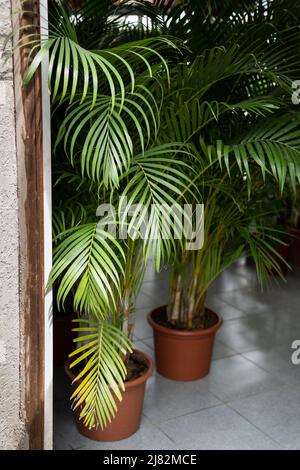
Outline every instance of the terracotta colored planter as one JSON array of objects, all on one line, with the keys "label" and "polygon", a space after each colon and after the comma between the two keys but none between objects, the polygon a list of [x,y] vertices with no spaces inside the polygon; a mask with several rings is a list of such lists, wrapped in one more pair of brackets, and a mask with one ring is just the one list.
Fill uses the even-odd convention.
[{"label": "terracotta colored planter", "polygon": [[297,266],[300,266],[300,229],[291,229],[290,233],[291,233],[292,236],[290,253],[291,263]]},{"label": "terracotta colored planter", "polygon": [[[125,383],[125,390],[122,402],[117,402],[118,410],[116,416],[108,426],[102,431],[100,427],[96,428],[88,429],[79,418],[80,410],[78,409],[74,411],[74,417],[78,431],[84,436],[97,441],[115,441],[127,438],[133,434],[139,429],[141,418],[144,398],[146,381],[153,374],[153,361],[149,356],[138,350],[133,351],[142,356],[148,365],[148,369],[141,377]],[[69,368],[70,360],[69,358],[65,365],[65,373],[72,382],[75,377],[74,372]]]},{"label": "terracotta colored planter", "polygon": [[63,366],[70,353],[74,348],[73,339],[75,335],[72,329],[74,326],[71,320],[75,318],[75,314],[70,315],[65,315],[61,317],[53,317],[53,360],[55,366]]},{"label": "terracotta colored planter", "polygon": [[148,316],[148,320],[154,331],[154,339],[157,371],[162,375],[167,378],[180,381],[190,381],[199,379],[205,376],[209,373],[215,336],[216,332],[220,327],[222,323],[222,319],[218,316],[218,322],[213,326],[205,330],[183,331],[167,328],[156,323],[155,319],[166,306],[162,306],[152,311]]}]

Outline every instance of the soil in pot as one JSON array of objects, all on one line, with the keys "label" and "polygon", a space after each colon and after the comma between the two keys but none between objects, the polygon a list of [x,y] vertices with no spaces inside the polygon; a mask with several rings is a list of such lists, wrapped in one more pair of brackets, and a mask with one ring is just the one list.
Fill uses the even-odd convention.
[{"label": "soil in pot", "polygon": [[159,310],[155,316],[155,322],[160,325],[164,327],[180,331],[191,331],[204,330],[208,328],[213,327],[218,321],[219,317],[214,312],[209,309],[205,309],[204,314],[200,317],[194,318],[192,326],[187,330],[184,326],[179,323],[175,325],[169,322],[167,316],[165,307],[160,309],[156,309]]},{"label": "soil in pot", "polygon": [[167,307],[163,306],[152,311],[148,316],[148,320],[154,331],[154,339],[157,371],[162,375],[170,379],[181,381],[188,381],[200,379],[209,373],[216,331],[221,327],[222,320],[217,314],[209,309],[206,309],[202,319],[196,321],[191,329],[187,330],[175,326],[169,323],[167,319]]},{"label": "soil in pot", "polygon": [[[127,365],[127,376],[125,384],[125,390],[122,402],[117,401],[118,411],[116,416],[108,426],[102,431],[99,425],[97,428],[88,429],[79,418],[80,410],[78,409],[74,411],[74,417],[78,431],[83,435],[91,439],[99,441],[115,441],[124,439],[135,433],[139,429],[141,418],[144,399],[146,381],[152,375],[153,369],[153,361],[148,355],[138,350],[134,350]],[[75,377],[73,370],[69,369],[70,359],[66,363],[65,368],[66,374],[72,382]],[[75,384],[78,386],[79,382]]]}]

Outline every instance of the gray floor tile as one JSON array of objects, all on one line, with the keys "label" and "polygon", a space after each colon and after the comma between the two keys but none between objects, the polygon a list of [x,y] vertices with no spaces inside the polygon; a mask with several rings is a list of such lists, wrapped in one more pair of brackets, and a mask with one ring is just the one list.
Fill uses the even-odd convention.
[{"label": "gray floor tile", "polygon": [[264,369],[268,371],[282,380],[286,383],[292,385],[300,385],[300,367],[292,363],[291,356],[294,350],[290,346],[284,345],[266,349],[262,349],[243,354],[243,356]]},{"label": "gray floor tile", "polygon": [[150,337],[143,340],[143,341],[147,346],[153,350],[154,350],[154,341],[153,336]]},{"label": "gray floor tile", "polygon": [[80,439],[80,435],[77,431],[73,418],[72,412],[70,408],[70,402],[68,401],[59,403],[55,403],[54,416],[54,427],[53,431],[54,441],[54,449],[63,450],[69,450],[76,446]]},{"label": "gray floor tile", "polygon": [[176,416],[182,415],[220,404],[220,401],[209,392],[206,385],[202,381],[184,382],[172,381],[162,377],[156,373],[149,381],[145,398],[144,407],[144,414],[154,423],[160,423]]},{"label": "gray floor tile", "polygon": [[226,406],[222,405],[185,416],[171,420],[159,426],[176,444],[177,448],[201,450],[237,450],[276,449],[279,447],[273,441],[262,432],[258,430],[238,414]]},{"label": "gray floor tile", "polygon": [[136,306],[137,311],[143,310],[147,310],[149,312],[148,313],[157,306],[155,298],[152,297],[148,295],[142,291],[140,291],[140,292],[137,299]]},{"label": "gray floor tile", "polygon": [[136,340],[138,341],[134,341],[134,347],[138,349],[143,352],[144,352],[148,355],[154,360],[154,352],[153,348],[149,347],[147,343],[146,342],[141,340]]},{"label": "gray floor tile", "polygon": [[61,450],[69,450],[73,449],[84,450],[115,450],[138,449],[173,449],[173,443],[164,433],[155,427],[147,418],[143,416],[140,429],[132,437],[116,442],[99,442],[91,440],[81,435],[77,430],[73,419],[72,412],[68,410],[60,408],[55,417],[57,424],[54,430],[54,449]]},{"label": "gray floor tile", "polygon": [[[59,449],[173,449],[177,448],[198,449],[300,449],[300,366],[295,366],[290,362],[292,340],[300,339],[300,315],[299,302],[300,268],[288,275],[287,283],[279,281],[262,293],[258,285],[254,268],[240,261],[220,276],[209,291],[206,304],[222,315],[225,321],[216,338],[211,374],[200,381],[190,383],[169,381],[155,373],[148,381],[146,392],[144,414],[140,430],[129,439],[115,443],[99,443],[86,439],[77,432],[70,409],[69,395],[70,387],[62,369],[55,369],[54,394],[54,431],[55,447]],[[165,269],[158,274],[148,267],[138,302],[138,309],[135,336],[135,346],[153,357],[153,332],[146,319],[147,314],[155,307],[167,302],[169,272]],[[229,405],[219,404],[223,401]]]},{"label": "gray floor tile", "polygon": [[236,291],[228,292],[219,295],[219,299],[231,305],[235,308],[247,315],[256,315],[265,312],[269,312],[272,310],[269,302],[265,299],[257,300],[253,298],[252,291],[250,290],[241,289]]},{"label": "gray floor tile", "polygon": [[170,269],[167,267],[162,267],[160,271],[158,272],[154,270],[150,262],[147,267],[144,278],[144,283],[151,282],[155,282],[165,280],[169,278],[170,274]]},{"label": "gray floor tile", "polygon": [[162,305],[166,305],[168,303],[169,295],[169,284],[168,280],[160,280],[156,283],[152,282],[144,283],[142,287],[141,292],[145,294],[151,298],[153,302],[153,307],[158,307]]},{"label": "gray floor tile", "polygon": [[142,426],[140,428],[137,432],[129,438],[116,442],[109,442],[103,443],[89,440],[83,437],[82,438],[82,446],[80,446],[80,450],[132,450],[136,449],[141,450],[171,450],[175,449],[174,444],[170,438],[152,424],[145,418],[143,418]]},{"label": "gray floor tile", "polygon": [[209,375],[202,380],[208,387],[211,392],[221,400],[225,402],[255,394],[278,387],[283,386],[283,382],[246,359],[239,355],[229,357],[213,361]]},{"label": "gray floor tile", "polygon": [[252,291],[248,294],[257,302],[260,303],[265,302],[270,306],[270,310],[274,313],[279,315],[283,322],[300,327],[300,313],[299,302],[300,280],[297,280],[296,285],[292,285],[292,280],[289,280],[287,284],[276,289],[263,293],[258,290]]},{"label": "gray floor tile", "polygon": [[281,315],[273,313],[262,313],[259,315],[254,315],[230,321],[224,323],[218,334],[220,340],[228,346],[241,353],[264,348],[272,347],[276,345],[285,344],[288,348],[293,340],[300,337],[300,328],[293,325],[288,325]]},{"label": "gray floor tile", "polygon": [[299,387],[286,387],[279,390],[275,390],[242,400],[235,401],[229,405],[232,407],[256,426],[262,430],[275,440],[282,446],[289,446],[292,448],[300,449],[300,391]]},{"label": "gray floor tile", "polygon": [[218,277],[213,283],[209,290],[210,293],[219,293],[232,291],[246,287],[248,287],[251,285],[249,281],[246,277],[239,275],[229,270],[227,270]]},{"label": "gray floor tile", "polygon": [[[242,311],[230,305],[223,300],[221,300],[220,296],[216,295],[209,295],[206,300],[205,305],[209,308],[216,312],[217,314],[221,315],[224,321],[244,317],[245,313]],[[226,295],[223,297],[226,298]]]},{"label": "gray floor tile", "polygon": [[230,272],[238,276],[242,276],[242,277],[247,279],[249,287],[258,287],[259,285],[256,272],[255,265],[248,263],[246,259],[242,259],[232,265],[229,269]]},{"label": "gray floor tile", "polygon": [[213,360],[228,357],[237,354],[232,348],[230,348],[217,339],[215,339],[213,353]]},{"label": "gray floor tile", "polygon": [[153,332],[152,328],[147,321],[147,316],[151,310],[149,309],[141,309],[137,311],[136,324],[135,322],[134,334],[137,339],[141,339],[148,338],[153,336]]},{"label": "gray floor tile", "polygon": [[220,294],[218,298],[235,307],[241,310],[248,315],[256,315],[262,313],[267,313],[280,314],[284,322],[288,316],[288,321],[293,320],[296,324],[300,325],[299,295],[300,279],[295,275],[291,275],[287,282],[279,281],[266,288],[262,291],[259,286],[245,288]]}]

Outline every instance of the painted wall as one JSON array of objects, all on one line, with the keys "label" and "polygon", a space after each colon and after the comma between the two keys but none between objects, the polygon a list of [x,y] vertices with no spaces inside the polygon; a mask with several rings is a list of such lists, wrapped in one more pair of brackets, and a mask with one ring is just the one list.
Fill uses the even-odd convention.
[{"label": "painted wall", "polygon": [[[19,305],[19,235],[17,171],[15,135],[15,115],[12,61],[4,57],[8,54],[2,52],[7,35],[11,32],[11,9],[10,0],[0,0],[0,449],[18,449],[27,447],[24,426],[21,386],[20,316]],[[5,50],[9,50],[9,44]]]}]

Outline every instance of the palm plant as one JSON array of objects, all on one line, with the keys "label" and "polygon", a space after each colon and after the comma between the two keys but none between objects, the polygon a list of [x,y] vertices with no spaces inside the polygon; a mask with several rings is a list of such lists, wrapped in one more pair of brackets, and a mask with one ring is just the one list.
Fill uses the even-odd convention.
[{"label": "palm plant", "polygon": [[[127,24],[122,25],[120,19],[126,14],[125,3],[117,10],[107,1],[101,2],[104,10],[99,10],[99,2],[92,1],[75,10],[66,2],[52,2],[50,12],[50,27],[49,36],[36,37],[28,33],[26,45],[30,44],[29,66],[24,80],[25,84],[30,81],[42,60],[49,54],[48,79],[53,111],[52,130],[55,143],[54,172],[56,179],[54,190],[54,214],[53,218],[54,246],[53,267],[48,286],[55,286],[57,307],[63,309],[69,299],[73,299],[73,307],[78,316],[74,330],[78,335],[70,366],[77,370],[75,381],[77,385],[72,396],[74,409],[80,409],[80,416],[87,428],[98,427],[105,428],[117,413],[117,401],[122,399],[127,371],[126,367],[132,351],[132,342],[135,301],[142,281],[147,260],[151,257],[157,269],[167,259],[175,245],[163,236],[164,227],[158,210],[151,210],[145,227],[143,240],[136,237],[142,226],[137,211],[132,212],[130,225],[126,226],[127,210],[124,201],[128,197],[131,206],[136,202],[144,202],[144,209],[149,210],[154,204],[166,202],[170,205],[185,187],[188,164],[180,159],[183,154],[189,160],[192,154],[187,146],[174,142],[160,144],[157,140],[163,96],[169,81],[169,67],[164,55],[170,60],[179,50],[175,42],[166,37],[155,37],[124,43],[130,32]],[[105,202],[114,203],[118,210],[114,219],[97,219],[97,207]],[[128,230],[129,237],[118,241],[105,225],[113,223]]]},{"label": "palm plant", "polygon": [[[255,259],[261,279],[273,262],[266,254],[273,251],[270,240],[278,237],[261,222],[265,214],[250,214],[251,190],[262,185],[264,177],[273,178],[283,187],[288,176],[293,187],[299,178],[299,157],[298,120],[289,113],[283,97],[290,88],[292,77],[289,71],[296,57],[286,53],[286,43],[295,39],[294,30],[282,33],[277,41],[265,41],[260,49],[256,43],[245,51],[236,44],[236,31],[225,41],[203,52],[203,45],[188,49],[161,33],[169,32],[180,37],[180,25],[188,21],[196,29],[194,14],[182,15],[183,5],[194,6],[206,25],[211,24],[212,10],[208,1],[200,10],[193,1],[172,6],[170,2],[133,2],[136,13],[151,18],[150,27],[140,24],[133,28],[125,21],[131,2],[121,2],[120,8],[112,7],[110,2],[92,0],[77,8],[71,8],[67,2],[51,2],[50,33],[41,40],[29,35],[32,52],[25,83],[31,79],[44,57],[49,53],[49,84],[52,100],[55,149],[54,166],[57,176],[54,197],[54,258],[50,284],[57,284],[57,303],[62,309],[68,297],[72,297],[78,317],[77,337],[71,367],[78,367],[73,402],[87,427],[105,427],[115,416],[126,378],[126,366],[132,350],[134,307],[147,261],[151,258],[157,270],[171,258],[175,259],[169,319],[190,328],[193,319],[203,313],[205,292],[213,279],[242,253],[247,242]],[[205,248],[194,253],[184,251],[184,242],[166,236],[165,227],[155,205],[171,206],[191,198],[206,205]],[[96,216],[97,207],[104,201],[118,207],[116,213],[99,221]],[[130,235],[124,240],[117,240],[108,229],[112,222]],[[183,284],[183,270],[189,259],[192,264],[192,277],[187,289]],[[160,13],[162,8],[169,14],[185,20],[169,22]],[[143,204],[144,210],[152,209],[149,218],[141,217],[137,203]],[[184,301],[184,292],[188,293],[190,302]],[[186,45],[193,46],[193,35]],[[174,232],[179,224],[173,220]],[[224,223],[215,224],[216,217]],[[275,121],[268,119],[273,112]],[[143,230],[143,239],[137,237]],[[129,210],[131,219],[126,222]]]},{"label": "palm plant", "polygon": [[[171,289],[168,316],[169,322],[183,328],[193,328],[195,322],[199,327],[199,317],[205,316],[205,295],[209,286],[222,271],[250,251],[255,261],[259,280],[263,284],[271,271],[279,272],[280,268],[274,245],[279,244],[283,236],[273,225],[274,218],[266,218],[266,209],[260,211],[257,201],[258,189],[267,185],[277,185],[280,194],[287,182],[294,192],[299,179],[300,149],[298,116],[290,111],[284,97],[285,89],[291,85],[291,78],[277,66],[262,66],[260,59],[251,54],[241,54],[235,45],[229,49],[215,48],[206,52],[189,64],[179,65],[174,73],[176,84],[168,97],[168,106],[164,107],[164,114],[162,127],[164,138],[180,140],[193,146],[197,159],[197,176],[192,180],[197,186],[205,206],[204,247],[198,251],[182,251],[175,261],[171,279]],[[255,96],[255,86],[250,94],[248,87],[243,88],[252,74],[257,75],[257,81],[274,81],[272,94]],[[279,60],[283,52],[275,45],[269,56],[274,52]],[[286,61],[292,60],[285,51]],[[190,265],[190,277],[186,274]]]},{"label": "palm plant", "polygon": [[226,170],[221,173],[215,167],[204,173],[201,187],[203,199],[205,202],[204,223],[204,245],[200,251],[183,251],[176,259],[171,273],[170,296],[167,314],[169,323],[184,329],[205,328],[206,322],[206,313],[205,302],[208,289],[218,276],[241,257],[251,255],[255,262],[259,279],[263,286],[271,273],[277,273],[282,276],[280,262],[282,258],[278,253],[278,247],[285,243],[285,233],[279,225],[274,224],[274,220],[278,214],[278,205],[276,200],[268,200],[269,193],[257,174],[253,171],[252,193],[249,198],[247,185],[237,168],[232,168],[231,178],[227,174]]}]

